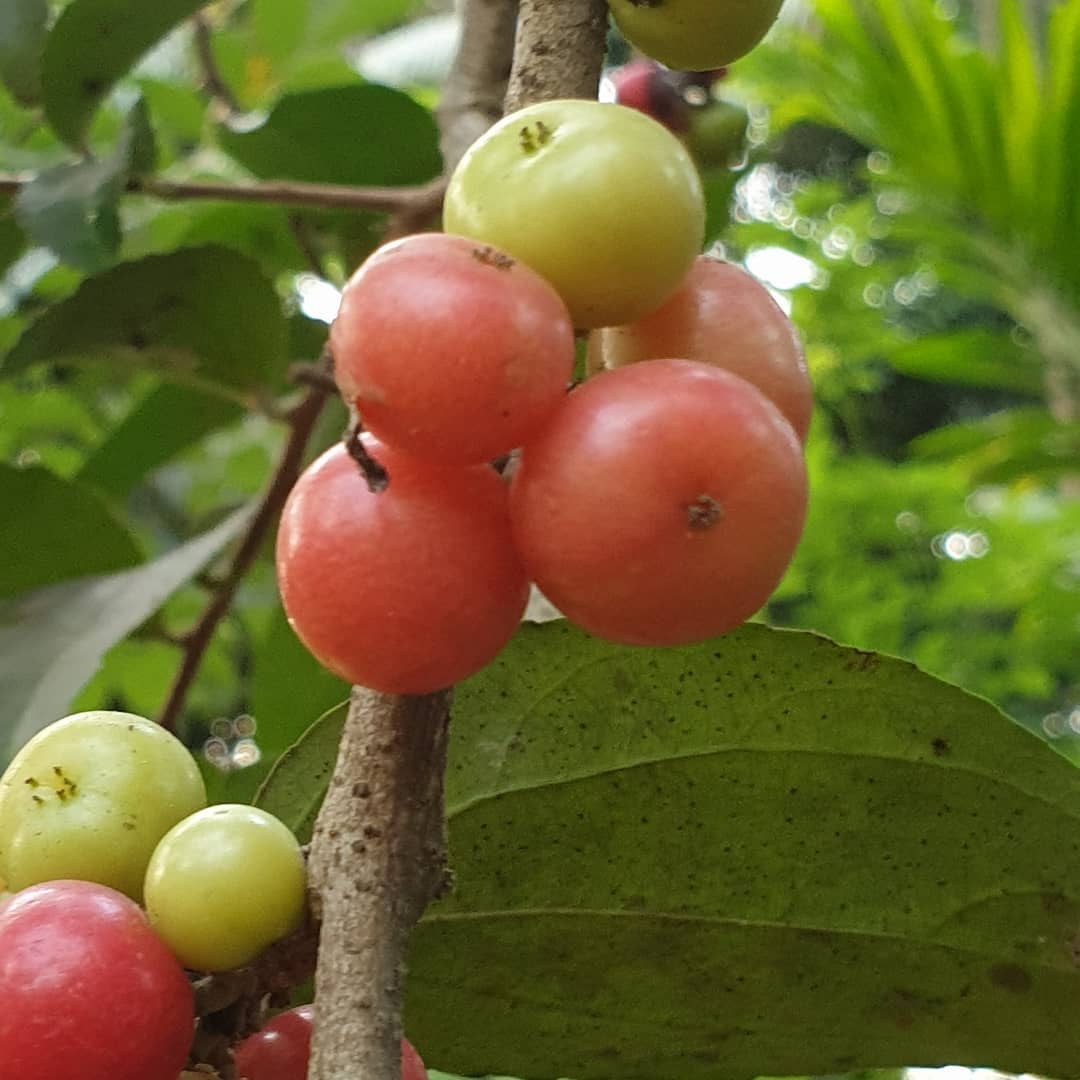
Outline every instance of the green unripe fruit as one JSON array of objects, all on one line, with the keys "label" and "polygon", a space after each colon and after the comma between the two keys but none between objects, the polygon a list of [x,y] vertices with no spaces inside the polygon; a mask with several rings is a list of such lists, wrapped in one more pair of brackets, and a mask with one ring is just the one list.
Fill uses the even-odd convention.
[{"label": "green unripe fruit", "polygon": [[742,106],[726,101],[716,101],[691,112],[689,139],[690,148],[695,158],[704,169],[726,168],[735,164],[743,156],[750,116]]},{"label": "green unripe fruit", "polygon": [[721,67],[745,55],[759,43],[773,24],[782,6],[782,0],[609,0],[610,10],[620,31],[629,43],[651,58],[677,70],[700,71]]},{"label": "green unripe fruit", "polygon": [[145,870],[157,843],[174,824],[206,805],[205,785],[189,750],[169,732],[148,719],[121,712],[95,711],[71,715],[46,727],[21,748],[0,780],[0,877],[13,892],[47,880],[76,879],[104,884],[140,901]]},{"label": "green unripe fruit", "polygon": [[210,806],[179,823],[162,840],[149,863],[145,885],[145,904],[150,923],[185,967],[203,971],[226,970],[246,965],[268,946],[296,929],[303,915],[306,892],[306,870],[298,842],[286,826],[266,811],[247,805],[229,804]]}]

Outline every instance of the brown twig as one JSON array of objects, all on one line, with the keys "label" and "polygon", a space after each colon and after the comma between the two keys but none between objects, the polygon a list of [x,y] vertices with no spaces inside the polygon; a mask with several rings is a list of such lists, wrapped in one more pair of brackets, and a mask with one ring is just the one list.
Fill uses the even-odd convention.
[{"label": "brown twig", "polygon": [[[174,181],[150,177],[142,178],[132,177],[125,188],[130,193],[146,195],[166,201],[215,201],[271,204],[329,209],[362,210],[391,213],[428,214],[436,212],[441,204],[446,184],[442,177],[421,185],[394,187],[375,186],[362,187],[277,180],[241,183],[235,182]],[[28,174],[0,174],[0,195],[15,195],[34,178]]]},{"label": "brown twig", "polygon": [[443,792],[450,700],[448,691],[421,697],[390,696],[355,687],[334,774],[317,822],[309,866],[312,906],[322,925],[316,976],[316,1010],[309,1077],[313,1080],[400,1080],[400,1055],[403,961],[409,933],[429,902],[446,889]]},{"label": "brown twig", "polygon": [[195,626],[185,635],[182,660],[159,717],[159,723],[168,730],[174,730],[188,692],[196,676],[204,654],[220,621],[229,610],[235,593],[254,561],[269,531],[272,527],[299,472],[307,443],[327,397],[323,387],[313,387],[289,415],[290,433],[276,469],[257,509],[225,573]]},{"label": "brown twig", "polygon": [[190,1061],[193,1066],[212,1067],[224,1080],[232,1074],[232,1049],[239,1040],[261,1027],[265,1020],[267,1003],[281,1004],[292,988],[305,982],[314,973],[318,934],[315,924],[309,919],[298,931],[271,946],[246,967],[202,976],[193,985],[196,1015],[199,1021]]},{"label": "brown twig", "polygon": [[202,75],[203,89],[224,117],[234,116],[244,112],[237,99],[219,71],[213,51],[211,27],[205,16],[200,13],[192,17],[193,41]]},{"label": "brown twig", "polygon": [[[427,904],[446,888],[443,789],[449,703],[448,692],[421,697],[390,696],[355,686],[332,781],[317,822],[309,866],[312,909],[322,923],[316,978],[316,1009],[309,1077],[314,1080],[399,1080],[402,984],[408,936]],[[521,0],[521,28],[510,88],[514,104],[549,96],[596,95],[606,25],[603,0]],[[477,86],[448,84],[440,114],[447,163],[496,116],[511,38],[505,22],[512,0],[467,0],[465,32],[453,79],[488,81],[480,96],[483,127],[475,129]],[[469,55],[473,49],[494,50],[489,56]],[[480,25],[489,31],[474,39]]]},{"label": "brown twig", "polygon": [[462,45],[453,61],[437,111],[445,169],[449,173],[470,145],[502,115],[503,100],[511,68],[517,11],[517,0],[465,0],[459,5]]},{"label": "brown twig", "polygon": [[607,11],[606,0],[520,0],[518,27],[514,49],[513,68],[505,100],[505,109],[507,113],[539,101],[565,97],[596,98],[604,52]]}]

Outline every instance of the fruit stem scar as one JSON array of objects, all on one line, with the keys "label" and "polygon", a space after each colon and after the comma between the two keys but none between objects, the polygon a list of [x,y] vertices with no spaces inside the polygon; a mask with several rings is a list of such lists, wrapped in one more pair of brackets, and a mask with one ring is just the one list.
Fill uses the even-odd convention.
[{"label": "fruit stem scar", "polygon": [[694,531],[703,531],[711,528],[723,518],[723,508],[718,501],[706,493],[702,493],[686,506],[686,517],[688,527]]}]

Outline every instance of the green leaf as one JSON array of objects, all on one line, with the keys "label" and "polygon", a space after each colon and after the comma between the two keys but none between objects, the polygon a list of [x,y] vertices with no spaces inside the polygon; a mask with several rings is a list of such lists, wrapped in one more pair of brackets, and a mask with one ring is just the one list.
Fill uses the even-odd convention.
[{"label": "green leaf", "polygon": [[1032,407],[999,412],[979,420],[940,428],[914,441],[911,447],[914,455],[925,458],[952,458],[961,469],[968,471],[972,485],[1014,482],[1019,479],[1035,477],[1045,481],[1080,471],[1080,423],[1059,423],[1046,411]]},{"label": "green leaf", "polygon": [[262,53],[266,55],[276,67],[286,60],[303,41],[309,17],[309,4],[303,0],[254,0],[250,10],[255,41]]},{"label": "green leaf", "polygon": [[408,1018],[410,1035],[434,1063],[459,1073],[655,1080],[846,1072],[868,1064],[975,1064],[1048,1075],[1071,1075],[1080,1054],[1080,1031],[1063,1020],[1080,1009],[1075,943],[1080,914],[1080,772],[987,703],[892,658],[841,647],[821,637],[752,625],[702,646],[664,651],[627,649],[592,640],[565,623],[525,626],[499,660],[456,692],[447,788],[453,895],[430,910],[411,939]]},{"label": "green leaf", "polygon": [[93,675],[105,653],[153,614],[177,588],[189,580],[246,526],[252,512],[247,507],[230,516],[215,528],[147,564],[117,574],[80,579],[22,595],[0,610],[0,763],[9,759],[12,753],[37,731],[62,715],[81,686]]},{"label": "green leaf", "polygon": [[26,332],[0,365],[0,376],[9,376],[41,361],[98,362],[155,368],[167,379],[237,396],[237,392],[264,388],[286,367],[286,322],[274,289],[251,260],[222,247],[199,247],[124,263],[82,283],[74,294],[49,308]]},{"label": "green leaf", "polygon": [[348,711],[348,702],[333,708],[322,716],[279,758],[256,793],[253,803],[282,820],[294,833],[302,844],[310,841],[315,821],[336,762],[338,747]]},{"label": "green leaf", "polygon": [[1011,390],[1023,394],[1042,395],[1044,376],[1041,365],[1030,350],[1022,350],[1005,334],[983,328],[926,335],[889,349],[888,360],[893,369],[908,375],[932,381]]},{"label": "green leaf", "polygon": [[18,223],[34,243],[49,248],[70,266],[92,273],[103,269],[113,261],[121,238],[117,204],[129,177],[152,170],[156,155],[144,103],[140,99],[130,111],[118,146],[113,154],[103,160],[91,158],[45,170],[22,188],[13,204]]},{"label": "green leaf", "polygon": [[11,264],[23,253],[27,245],[26,236],[18,225],[10,208],[10,204],[0,203],[0,279]]},{"label": "green leaf", "polygon": [[117,496],[125,496],[149,473],[210,432],[238,420],[244,412],[237,403],[180,385],[164,384],[155,388],[136,406],[87,459],[78,475],[80,481]]},{"label": "green leaf", "polygon": [[222,129],[221,144],[238,161],[258,176],[357,185],[402,185],[422,182],[438,175],[441,165],[436,125],[430,113],[404,93],[381,86],[368,84],[300,92],[282,97],[261,126],[245,134]]},{"label": "green leaf", "polygon": [[40,94],[40,65],[41,53],[47,30],[48,12],[47,0],[5,0],[0,7],[0,79],[18,101],[28,105],[36,103]]},{"label": "green leaf", "polygon": [[316,39],[337,45],[342,39],[383,29],[403,20],[420,6],[417,0],[366,0],[360,5],[353,0],[312,0],[312,12],[310,20]]},{"label": "green leaf", "polygon": [[70,266],[90,273],[103,269],[112,262],[120,241],[117,201],[123,189],[123,177],[112,161],[87,160],[79,163],[61,165],[38,174],[32,181],[24,186],[16,200],[16,219],[33,243],[51,249]]},{"label": "green leaf", "polygon": [[50,125],[61,139],[77,149],[81,149],[85,134],[96,108],[117,80],[127,73],[145,52],[177,24],[203,6],[203,0],[156,0],[152,4],[136,0],[72,0],[64,10],[46,39],[42,69],[42,85],[46,115]]},{"label": "green leaf", "polygon": [[105,573],[138,563],[142,553],[129,532],[98,496],[83,485],[64,480],[43,468],[17,468],[0,463],[0,551],[6,553],[0,563],[0,598],[7,598],[21,592],[74,577]]},{"label": "green leaf", "polygon": [[299,739],[314,718],[333,708],[349,696],[349,685],[320,665],[299,640],[279,606],[272,614],[262,635],[256,644],[253,660],[254,666],[250,689],[250,711],[257,723],[257,739],[264,757],[273,760]]}]

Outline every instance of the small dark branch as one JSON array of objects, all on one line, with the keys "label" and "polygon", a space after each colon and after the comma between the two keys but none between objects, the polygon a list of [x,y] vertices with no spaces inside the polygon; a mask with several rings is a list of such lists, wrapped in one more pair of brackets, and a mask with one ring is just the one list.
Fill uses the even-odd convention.
[{"label": "small dark branch", "polygon": [[316,980],[317,1007],[309,1080],[397,1080],[400,1076],[401,1009],[404,960],[408,936],[427,904],[446,890],[448,879],[445,859],[443,786],[449,717],[450,692],[417,697],[390,696],[355,687],[333,778],[317,821],[309,866],[312,906],[322,925]]},{"label": "small dark branch", "polygon": [[243,111],[233,92],[223,78],[217,66],[213,51],[211,26],[203,14],[197,14],[192,18],[193,39],[202,75],[203,89],[224,117],[241,114]]},{"label": "small dark branch", "polygon": [[175,730],[176,723],[205,652],[219,623],[228,611],[239,585],[255,560],[264,541],[272,527],[299,472],[307,443],[327,396],[323,388],[313,388],[290,415],[290,433],[281,457],[267,489],[229,565],[197,623],[184,638],[184,651],[180,666],[159,717],[159,723],[168,730]]},{"label": "small dark branch", "polygon": [[440,178],[422,185],[411,187],[360,187],[275,180],[247,183],[177,182],[152,179],[129,181],[128,190],[167,200],[209,200],[264,203],[332,209],[348,209],[378,211],[392,213],[439,209],[445,189],[445,182]]},{"label": "small dark branch", "polygon": [[550,99],[571,97],[596,99],[604,53],[607,25],[607,5],[604,0],[520,0],[518,27],[514,51],[513,69],[506,96],[505,109],[508,113],[530,104]]},{"label": "small dark branch", "polygon": [[320,388],[329,395],[335,395],[338,390],[332,374],[319,364],[313,365],[306,362],[298,362],[293,364],[288,368],[287,377],[290,382],[296,385],[302,385]]},{"label": "small dark branch", "polygon": [[322,263],[322,258],[316,246],[307,224],[299,214],[290,213],[288,217],[288,225],[300,251],[312,272],[317,276],[323,279],[326,275]]},{"label": "small dark branch", "polygon": [[358,425],[354,425],[348,433],[345,441],[346,449],[358,466],[370,491],[376,494],[386,490],[391,477],[385,467],[369,454],[362,440],[362,428]]},{"label": "small dark branch", "polygon": [[[429,215],[439,211],[445,191],[445,179],[439,178],[422,185],[397,187],[361,187],[274,180],[250,183],[175,181],[152,178],[131,178],[127,185],[127,192],[150,196],[166,201],[217,201],[273,204],[277,205]],[[0,174],[0,195],[15,195],[34,178],[32,174]]]},{"label": "small dark branch", "polygon": [[461,25],[461,45],[450,70],[437,112],[446,173],[451,172],[467,148],[502,115],[502,105],[511,68],[517,10],[516,0],[464,0],[459,6]]},{"label": "small dark branch", "polygon": [[198,1023],[190,1061],[191,1066],[212,1067],[223,1080],[232,1077],[232,1049],[236,1043],[262,1026],[266,1018],[267,1006],[275,1007],[287,1004],[287,992],[308,980],[314,974],[318,940],[317,926],[309,920],[300,930],[269,948],[252,963],[244,968],[201,976],[193,985]]}]

